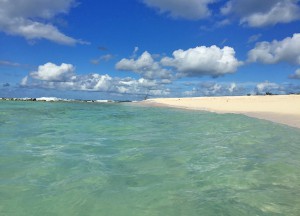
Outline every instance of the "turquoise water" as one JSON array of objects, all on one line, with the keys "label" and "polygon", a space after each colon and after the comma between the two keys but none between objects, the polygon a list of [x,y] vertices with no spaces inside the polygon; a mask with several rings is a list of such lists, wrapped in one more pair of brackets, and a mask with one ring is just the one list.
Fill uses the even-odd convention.
[{"label": "turquoise water", "polygon": [[300,130],[239,115],[227,114],[218,114],[162,108],[142,107],[130,104],[57,103],[0,101],[0,215],[35,216],[61,215],[65,216],[88,215],[126,215],[130,216],[139,215],[173,215],[198,215],[212,216],[219,215],[237,216],[248,215],[300,215]]}]

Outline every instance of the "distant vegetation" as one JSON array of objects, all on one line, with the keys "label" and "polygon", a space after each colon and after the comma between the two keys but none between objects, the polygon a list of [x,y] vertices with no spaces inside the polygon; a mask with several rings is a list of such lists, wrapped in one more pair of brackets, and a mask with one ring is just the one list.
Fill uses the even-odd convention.
[{"label": "distant vegetation", "polygon": [[266,92],[266,95],[274,95],[274,94],[270,92]]}]

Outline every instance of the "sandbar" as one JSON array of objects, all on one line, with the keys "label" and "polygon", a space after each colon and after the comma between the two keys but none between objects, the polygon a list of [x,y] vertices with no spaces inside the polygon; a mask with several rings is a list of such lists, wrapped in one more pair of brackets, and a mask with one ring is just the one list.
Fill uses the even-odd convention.
[{"label": "sandbar", "polygon": [[211,97],[204,97],[182,98],[163,98],[149,99],[142,102],[144,104],[154,106],[166,106],[170,107],[205,111],[221,113],[228,113],[243,114],[252,117],[266,120],[278,123],[287,125],[293,127],[300,128],[300,95],[265,95],[263,96],[233,96]]}]

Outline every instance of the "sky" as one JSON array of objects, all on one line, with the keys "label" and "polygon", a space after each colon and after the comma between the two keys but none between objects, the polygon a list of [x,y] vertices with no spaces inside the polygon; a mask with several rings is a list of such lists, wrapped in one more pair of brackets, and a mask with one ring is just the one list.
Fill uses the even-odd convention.
[{"label": "sky", "polygon": [[108,1],[76,0],[0,0],[0,97],[54,97],[78,99],[99,99],[140,100],[145,98],[166,97],[185,97],[263,94],[270,92],[274,94],[300,93],[300,0],[112,0]]}]

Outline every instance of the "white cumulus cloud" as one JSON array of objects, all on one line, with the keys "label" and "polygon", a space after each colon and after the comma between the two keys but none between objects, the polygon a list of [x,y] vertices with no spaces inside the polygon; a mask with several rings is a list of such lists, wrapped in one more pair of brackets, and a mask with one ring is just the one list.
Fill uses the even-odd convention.
[{"label": "white cumulus cloud", "polygon": [[180,49],[173,52],[173,57],[164,57],[161,62],[164,66],[168,66],[173,67],[178,71],[180,76],[188,76],[192,77],[201,76],[207,75],[215,77],[227,74],[236,72],[237,69],[242,63],[235,58],[235,52],[233,48],[226,46],[222,49],[214,45],[210,47],[202,46],[185,50]]},{"label": "white cumulus cloud", "polygon": [[252,27],[262,27],[272,25],[279,23],[288,23],[300,19],[300,9],[298,4],[298,0],[270,0],[266,1],[256,0],[230,0],[220,11],[225,15],[233,14],[240,17],[240,23],[245,24]]},{"label": "white cumulus cloud", "polygon": [[124,58],[121,60],[116,64],[116,68],[117,70],[126,71],[132,71],[137,73],[147,79],[154,79],[158,78],[163,79],[171,79],[171,72],[168,70],[161,67],[160,63],[155,61],[151,54],[149,52],[145,51],[141,56],[136,59],[133,58],[129,59]]},{"label": "white cumulus cloud", "polygon": [[49,81],[53,81],[62,82],[67,80],[71,77],[74,76],[74,73],[73,73],[75,69],[73,65],[69,64],[62,63],[60,66],[54,64],[50,62],[48,63],[47,63],[38,67],[38,70],[30,73],[30,76],[35,79],[40,80]]},{"label": "white cumulus cloud", "polygon": [[50,23],[51,19],[58,14],[64,13],[66,14],[75,3],[75,0],[64,0],[66,1],[58,0],[25,0],[0,0],[0,30],[10,35],[14,35],[21,36],[29,40],[42,39],[53,41],[53,42],[68,45],[73,45],[77,43],[87,43],[80,40],[75,39],[64,34],[55,26]]},{"label": "white cumulus cloud", "polygon": [[255,48],[249,51],[248,54],[248,61],[251,62],[259,62],[267,64],[274,64],[280,62],[288,62],[294,64],[300,64],[300,34],[296,32],[292,37],[288,37],[280,41],[275,40],[271,42],[265,42],[267,41],[261,42],[256,44]]},{"label": "white cumulus cloud", "polygon": [[160,13],[168,13],[171,17],[176,18],[181,18],[193,20],[196,20],[208,17],[212,14],[208,6],[210,4],[215,2],[215,0],[143,0],[143,1],[147,6],[152,7],[158,9]]}]

